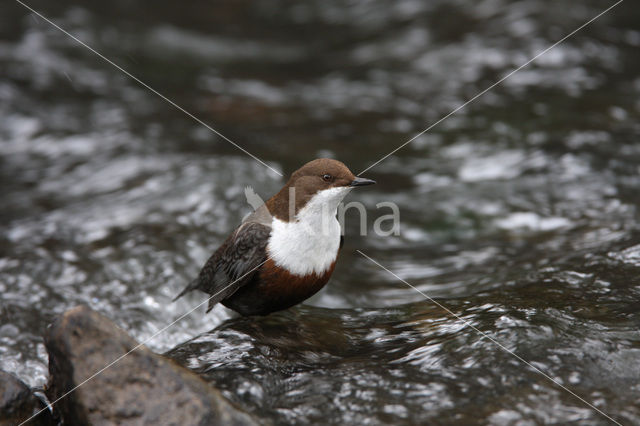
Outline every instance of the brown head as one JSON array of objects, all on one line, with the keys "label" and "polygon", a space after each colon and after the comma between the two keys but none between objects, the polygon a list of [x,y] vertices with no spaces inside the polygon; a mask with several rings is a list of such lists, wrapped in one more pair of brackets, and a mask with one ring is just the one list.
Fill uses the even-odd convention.
[{"label": "brown head", "polygon": [[285,186],[274,196],[265,203],[270,213],[282,220],[289,220],[290,212],[289,197],[293,193],[295,197],[294,210],[295,215],[315,195],[322,191],[334,188],[348,188],[373,184],[376,182],[369,179],[356,177],[343,162],[332,159],[323,158],[310,161],[294,172]]}]

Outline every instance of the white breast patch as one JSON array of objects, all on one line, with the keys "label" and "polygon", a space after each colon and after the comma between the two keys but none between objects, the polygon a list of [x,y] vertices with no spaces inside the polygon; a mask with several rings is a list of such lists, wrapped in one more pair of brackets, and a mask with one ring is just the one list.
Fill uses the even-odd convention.
[{"label": "white breast patch", "polygon": [[297,213],[295,221],[289,222],[283,221],[274,217],[272,223],[272,230],[267,248],[267,252],[276,265],[285,268],[292,274],[300,276],[308,275],[313,273],[321,275],[327,271],[336,259],[339,248],[341,228],[336,216],[338,205],[351,188],[347,187],[325,189],[319,192]]}]

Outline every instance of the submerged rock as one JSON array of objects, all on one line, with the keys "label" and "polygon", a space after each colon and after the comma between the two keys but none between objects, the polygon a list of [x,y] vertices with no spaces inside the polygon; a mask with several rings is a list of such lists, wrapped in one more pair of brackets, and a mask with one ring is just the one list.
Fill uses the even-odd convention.
[{"label": "submerged rock", "polygon": [[[33,416],[46,407],[44,403],[37,397],[36,397],[28,386],[13,375],[0,370],[0,426],[7,426],[20,424]],[[54,423],[50,410],[46,409],[29,421],[29,425],[53,425]]]},{"label": "submerged rock", "polygon": [[[258,424],[252,417],[223,397],[221,393],[190,371],[142,346],[137,349],[138,343],[110,320],[87,307],[82,306],[67,311],[53,323],[44,340],[49,354],[50,385],[47,390],[47,395],[51,401],[55,401],[77,386],[80,386],[55,404],[65,424],[153,424],[174,425],[191,424],[196,425],[217,424],[251,425]],[[93,375],[112,363],[115,363],[92,378]]]}]

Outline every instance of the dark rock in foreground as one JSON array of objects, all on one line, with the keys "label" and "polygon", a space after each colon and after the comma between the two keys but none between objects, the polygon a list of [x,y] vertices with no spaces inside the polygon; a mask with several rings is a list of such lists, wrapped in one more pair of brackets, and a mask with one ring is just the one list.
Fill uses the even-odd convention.
[{"label": "dark rock in foreground", "polygon": [[[252,425],[257,423],[253,418],[223,397],[219,391],[209,385],[193,373],[170,360],[141,346],[56,403],[55,407],[60,413],[65,424],[123,424],[200,425],[221,424]],[[47,393],[50,401],[54,401],[97,372],[137,346],[137,342],[108,319],[87,307],[81,306],[68,311],[56,320],[47,333],[45,342],[49,355],[50,384]]]},{"label": "dark rock in foreground", "polygon": [[[24,383],[14,376],[4,371],[0,371],[0,426],[16,425],[25,421],[33,416],[46,407],[44,403],[32,393],[31,389]],[[29,422],[30,425],[53,425],[54,421],[49,410],[47,408]]]}]

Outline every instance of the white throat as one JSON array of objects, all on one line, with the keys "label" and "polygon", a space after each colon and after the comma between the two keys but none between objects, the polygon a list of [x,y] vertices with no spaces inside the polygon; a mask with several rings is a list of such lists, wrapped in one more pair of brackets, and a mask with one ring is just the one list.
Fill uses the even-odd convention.
[{"label": "white throat", "polygon": [[274,217],[272,223],[272,230],[267,248],[267,252],[276,265],[284,268],[292,274],[300,276],[315,274],[321,275],[329,269],[335,260],[339,249],[341,228],[336,216],[338,206],[342,200],[352,188],[348,187],[341,187],[322,190],[315,194],[296,215],[294,221],[286,222]]}]

